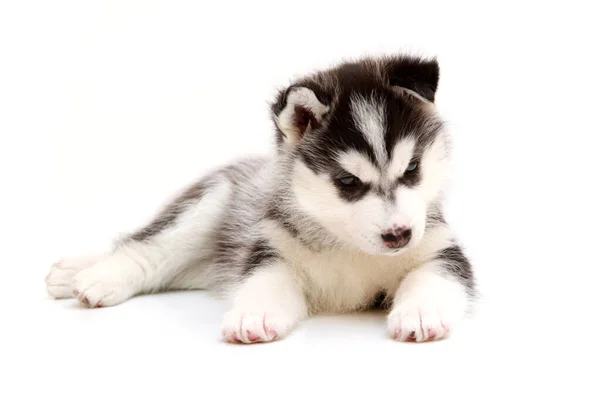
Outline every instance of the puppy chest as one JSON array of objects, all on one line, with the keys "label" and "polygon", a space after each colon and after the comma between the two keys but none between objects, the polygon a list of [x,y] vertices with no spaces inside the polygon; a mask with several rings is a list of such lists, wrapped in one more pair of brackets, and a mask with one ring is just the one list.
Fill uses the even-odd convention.
[{"label": "puppy chest", "polygon": [[339,254],[311,254],[306,257],[298,258],[292,263],[292,269],[303,288],[308,300],[309,306],[313,312],[348,312],[363,309],[370,306],[382,292],[394,292],[401,278],[400,268],[392,268],[384,263],[350,257]]}]

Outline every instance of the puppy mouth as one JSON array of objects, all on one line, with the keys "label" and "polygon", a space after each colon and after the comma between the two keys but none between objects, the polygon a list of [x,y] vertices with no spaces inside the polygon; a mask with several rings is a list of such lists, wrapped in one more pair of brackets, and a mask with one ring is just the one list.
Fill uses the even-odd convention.
[{"label": "puppy mouth", "polygon": [[409,247],[401,247],[403,248],[387,249],[386,249],[379,254],[381,255],[391,257],[398,256],[405,252]]},{"label": "puppy mouth", "polygon": [[391,257],[400,255],[405,252],[405,251],[412,246],[407,246],[400,248],[391,248],[381,245],[376,244],[371,241],[368,241],[368,246],[361,245],[355,246],[363,252],[369,255],[374,256],[382,256]]}]

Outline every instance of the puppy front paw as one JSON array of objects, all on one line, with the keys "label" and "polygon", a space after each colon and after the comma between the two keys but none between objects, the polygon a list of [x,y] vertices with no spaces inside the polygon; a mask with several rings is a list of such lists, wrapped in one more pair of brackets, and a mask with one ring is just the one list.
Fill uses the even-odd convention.
[{"label": "puppy front paw", "polygon": [[289,332],[295,323],[294,319],[288,316],[283,311],[253,311],[242,309],[233,309],[225,314],[222,325],[222,336],[227,342],[251,344],[249,343],[270,342],[282,338]]},{"label": "puppy front paw", "polygon": [[403,294],[396,303],[388,316],[388,332],[395,339],[401,341],[412,341],[421,342],[441,339],[449,335],[454,327],[460,322],[467,310],[468,299],[465,291],[459,289],[443,291],[442,293],[430,292],[424,288],[423,290],[416,290]]}]

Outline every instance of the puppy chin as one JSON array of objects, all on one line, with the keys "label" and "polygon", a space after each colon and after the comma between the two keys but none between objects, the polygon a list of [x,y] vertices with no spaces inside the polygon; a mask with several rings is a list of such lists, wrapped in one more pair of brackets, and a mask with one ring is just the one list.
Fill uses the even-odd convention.
[{"label": "puppy chin", "polygon": [[408,248],[409,247],[403,247],[405,248],[397,249],[389,250],[389,251],[382,253],[380,253],[380,255],[389,257],[393,257],[402,255]]},{"label": "puppy chin", "polygon": [[358,251],[366,254],[374,256],[381,255],[385,252],[386,248],[376,246],[373,244],[368,242],[364,242],[359,240],[351,240],[346,242],[348,246],[349,244],[349,248],[353,249],[354,251]]},{"label": "puppy chin", "polygon": [[370,244],[360,243],[355,243],[354,246],[364,253],[373,256],[387,256],[391,257],[399,255],[404,252],[404,248],[400,249],[391,249],[384,246],[375,246]]}]

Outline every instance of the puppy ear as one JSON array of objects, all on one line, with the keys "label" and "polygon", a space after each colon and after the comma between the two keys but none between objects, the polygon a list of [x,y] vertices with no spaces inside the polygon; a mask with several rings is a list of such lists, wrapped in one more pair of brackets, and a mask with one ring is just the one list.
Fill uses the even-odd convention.
[{"label": "puppy ear", "polygon": [[440,72],[438,63],[436,59],[425,59],[402,56],[389,59],[386,64],[387,75],[391,86],[407,89],[421,98],[433,103],[435,100],[435,95],[437,90]]},{"label": "puppy ear", "polygon": [[298,143],[305,135],[310,134],[310,131],[319,127],[330,107],[323,102],[327,102],[327,97],[322,95],[318,96],[316,92],[304,86],[293,86],[279,94],[277,101],[272,106],[273,118],[280,134],[278,141],[291,145]]}]

